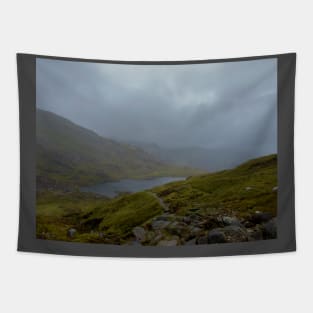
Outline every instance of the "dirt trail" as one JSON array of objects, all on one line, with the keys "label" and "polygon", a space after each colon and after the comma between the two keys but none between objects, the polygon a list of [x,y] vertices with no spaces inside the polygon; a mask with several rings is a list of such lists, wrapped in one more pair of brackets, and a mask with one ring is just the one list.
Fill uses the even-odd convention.
[{"label": "dirt trail", "polygon": [[148,193],[154,197],[154,198],[158,200],[159,204],[161,205],[164,210],[164,211],[168,211],[170,210],[167,204],[164,202],[162,198],[161,198],[155,193],[149,191]]}]

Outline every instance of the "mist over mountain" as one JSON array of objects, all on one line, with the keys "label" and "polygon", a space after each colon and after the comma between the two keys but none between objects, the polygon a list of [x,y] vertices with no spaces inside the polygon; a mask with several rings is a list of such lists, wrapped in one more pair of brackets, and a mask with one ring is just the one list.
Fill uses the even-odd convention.
[{"label": "mist over mountain", "polygon": [[211,172],[231,168],[240,164],[245,160],[251,159],[262,155],[255,155],[248,149],[243,149],[239,151],[237,147],[210,148],[194,147],[196,146],[171,148],[162,147],[156,144],[137,142],[133,141],[127,143],[139,148],[148,153],[153,157],[163,162],[170,164],[174,164],[182,166],[187,166],[200,169]]},{"label": "mist over mountain", "polygon": [[44,188],[62,189],[93,184],[98,182],[109,181],[124,178],[133,178],[154,177],[170,175],[177,176],[187,176],[200,171],[176,166],[171,166],[155,158],[150,154],[145,152],[139,148],[102,137],[91,131],[53,113],[37,109],[36,115],[37,165],[37,188]]},{"label": "mist over mountain", "polygon": [[[37,107],[60,115],[83,127],[94,131],[101,136],[122,142],[137,143],[147,151],[163,160],[186,164],[212,170],[231,167],[251,158],[277,152],[277,68],[276,59],[268,59],[248,61],[185,65],[128,65],[62,61],[37,58],[36,87]],[[149,144],[156,144],[155,149],[147,148]]]},{"label": "mist over mountain", "polygon": [[36,133],[37,144],[36,165],[36,237],[40,239],[121,245],[169,246],[215,244],[273,239],[277,238],[276,216],[277,208],[277,62],[276,58],[250,61],[178,65],[134,65],[65,61],[36,58],[36,104],[37,110]]}]

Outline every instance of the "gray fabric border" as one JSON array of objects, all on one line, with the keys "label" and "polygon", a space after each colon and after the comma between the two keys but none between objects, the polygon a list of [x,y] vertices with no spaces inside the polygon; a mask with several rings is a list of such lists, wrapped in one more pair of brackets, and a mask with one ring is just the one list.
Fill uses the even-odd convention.
[{"label": "gray fabric border", "polygon": [[[212,60],[151,62],[145,61],[109,61],[67,58],[17,53],[17,59],[20,117],[20,211],[19,224],[18,251],[69,255],[119,257],[196,257],[241,255],[269,253],[296,251],[295,227],[294,184],[294,98],[296,59],[296,53],[241,58]],[[72,61],[108,63],[116,64],[161,65],[195,64],[225,62],[244,61],[269,58],[276,58],[278,67],[278,154],[278,179],[279,183],[278,198],[278,238],[273,240],[266,240],[251,242],[171,247],[157,247],[123,246],[101,244],[77,243],[36,239],[35,230],[35,193],[36,183],[35,178],[36,146],[36,58],[43,58]]]}]

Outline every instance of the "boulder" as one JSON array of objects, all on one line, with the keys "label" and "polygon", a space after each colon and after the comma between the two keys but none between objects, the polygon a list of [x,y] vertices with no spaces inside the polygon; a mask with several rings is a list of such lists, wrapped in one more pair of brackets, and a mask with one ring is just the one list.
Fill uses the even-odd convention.
[{"label": "boulder", "polygon": [[240,242],[247,241],[248,239],[248,235],[247,231],[244,227],[233,225],[229,226],[227,226],[223,228],[223,231],[225,235],[227,243],[228,242]]},{"label": "boulder", "polygon": [[165,229],[169,234],[174,235],[178,235],[176,236],[187,238],[190,233],[190,226],[182,222],[179,222],[175,221],[167,226]]},{"label": "boulder", "polygon": [[202,230],[202,229],[198,227],[194,226],[190,226],[189,228],[189,232],[190,236],[196,236],[203,231]]},{"label": "boulder", "polygon": [[273,193],[274,192],[278,191],[278,186],[276,186],[272,188]]},{"label": "boulder", "polygon": [[264,212],[256,211],[250,218],[250,222],[254,223],[255,224],[260,224],[268,221],[272,219],[273,217],[273,215],[272,214],[268,212]]},{"label": "boulder", "polygon": [[240,242],[247,241],[248,239],[248,235],[247,230],[243,227],[235,225],[230,225],[232,226],[227,226],[223,228],[216,228],[210,231],[208,235],[208,242],[211,243],[235,242]]},{"label": "boulder", "polygon": [[216,228],[212,230],[208,233],[208,238],[207,238],[208,243],[222,243],[226,242],[226,237],[222,229],[220,228]]},{"label": "boulder", "polygon": [[163,237],[163,234],[159,233],[160,234],[155,234],[154,238],[151,239],[149,245],[155,245],[159,243],[157,242],[160,242]]},{"label": "boulder", "polygon": [[191,219],[190,216],[184,216],[182,220],[184,223],[189,224],[191,223]]},{"label": "boulder", "polygon": [[227,226],[234,225],[240,226],[241,225],[240,221],[235,217],[225,216],[223,217],[222,218],[223,224]]},{"label": "boulder", "polygon": [[244,221],[243,226],[247,228],[251,228],[255,226],[255,224],[248,220],[246,221]]},{"label": "boulder", "polygon": [[256,227],[254,228],[250,228],[247,230],[248,236],[248,241],[252,241],[263,240],[263,234],[262,229],[259,228],[261,227]]},{"label": "boulder", "polygon": [[159,241],[163,239],[163,234],[159,231],[146,231],[145,238],[145,240],[143,242],[144,245],[152,246],[157,244]]},{"label": "boulder", "polygon": [[205,217],[202,221],[197,224],[197,226],[208,230],[219,227],[224,226],[224,224],[221,217],[209,216],[210,217]]},{"label": "boulder", "polygon": [[74,238],[77,232],[77,230],[73,228],[69,228],[71,229],[68,229],[67,234],[68,237],[70,238]]},{"label": "boulder", "polygon": [[189,215],[189,216],[191,223],[197,223],[202,220],[202,217],[198,214],[193,213]]},{"label": "boulder", "polygon": [[263,234],[264,239],[273,239],[277,238],[277,230],[276,219],[274,218],[266,223],[262,224],[262,228]]},{"label": "boulder", "polygon": [[134,227],[132,233],[133,231],[133,233],[136,238],[136,240],[140,242],[145,240],[146,232],[144,228],[142,227]]},{"label": "boulder", "polygon": [[151,222],[151,225],[154,230],[164,229],[166,227],[171,223],[168,221],[159,220],[155,220]]}]

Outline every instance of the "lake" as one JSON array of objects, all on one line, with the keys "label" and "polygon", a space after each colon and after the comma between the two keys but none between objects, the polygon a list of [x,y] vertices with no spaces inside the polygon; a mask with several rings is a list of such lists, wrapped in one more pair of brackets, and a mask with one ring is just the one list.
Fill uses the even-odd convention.
[{"label": "lake", "polygon": [[81,188],[81,191],[87,192],[91,192],[103,195],[112,198],[116,196],[120,193],[132,193],[145,190],[171,182],[177,181],[186,179],[183,177],[156,177],[158,178],[144,179],[125,179],[117,181],[111,182],[107,182],[91,186]]}]

